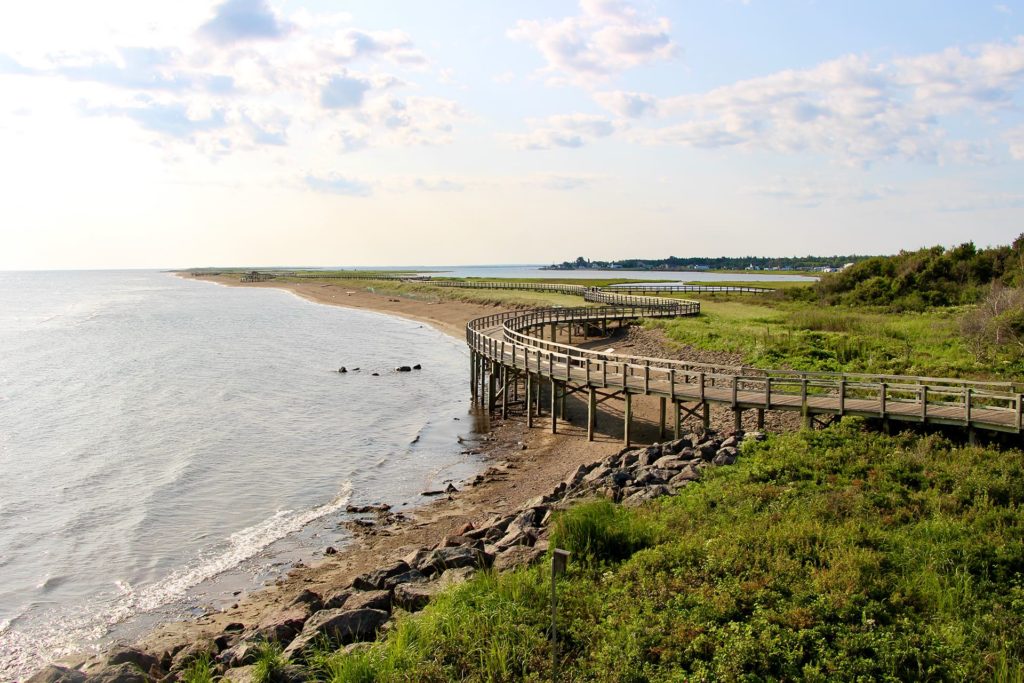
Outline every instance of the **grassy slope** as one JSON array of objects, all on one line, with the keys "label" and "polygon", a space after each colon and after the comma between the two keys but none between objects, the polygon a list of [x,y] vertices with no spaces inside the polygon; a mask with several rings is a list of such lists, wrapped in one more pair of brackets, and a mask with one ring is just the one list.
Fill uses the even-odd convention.
[{"label": "grassy slope", "polygon": [[[576,507],[556,525],[555,541],[576,551],[568,577],[559,585],[564,680],[653,681],[686,680],[1023,680],[1024,643],[1024,464],[1021,453],[957,447],[936,437],[863,434],[855,420],[826,430],[773,437],[763,444],[748,443],[737,466],[722,468],[675,496],[635,512],[603,502]],[[314,661],[320,679],[339,681],[548,680],[550,652],[544,634],[549,620],[547,572],[541,567],[508,575],[485,575],[449,593],[422,614],[403,618],[385,640],[357,654],[323,653]],[[585,545],[601,550],[585,560]]]},{"label": "grassy slope", "polygon": [[937,309],[924,313],[893,314],[859,309],[821,306],[817,304],[768,299],[699,297],[702,302],[702,316],[694,318],[649,322],[650,326],[663,329],[671,340],[708,349],[740,352],[748,364],[758,367],[840,371],[857,371],[914,375],[1010,378],[1021,376],[1023,368],[1007,364],[992,366],[979,363],[959,337],[957,328],[960,311],[956,309]]}]

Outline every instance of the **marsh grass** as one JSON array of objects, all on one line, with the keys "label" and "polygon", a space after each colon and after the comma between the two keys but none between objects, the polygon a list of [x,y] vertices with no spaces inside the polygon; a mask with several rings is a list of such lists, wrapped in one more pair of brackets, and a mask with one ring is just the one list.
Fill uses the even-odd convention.
[{"label": "marsh grass", "polygon": [[[771,437],[766,442],[746,444],[737,465],[707,471],[701,482],[641,509],[623,509],[606,502],[586,503],[557,518],[558,543],[576,548],[568,574],[558,583],[563,680],[599,681],[846,680],[1022,681],[1024,666],[1024,453],[958,446],[937,436],[884,435],[863,431],[858,420],[849,420],[826,430]],[[540,681],[549,678],[549,569],[544,565],[503,575],[486,573],[446,593],[419,614],[403,616],[383,640],[351,654],[329,653],[316,677],[332,681]],[[587,554],[602,561],[576,561]]]},{"label": "marsh grass", "polygon": [[265,642],[260,644],[257,650],[253,671],[253,683],[276,683],[282,680],[284,670],[288,663],[282,653],[282,646],[275,642]]},{"label": "marsh grass", "polygon": [[213,683],[221,678],[215,675],[215,671],[212,659],[209,653],[203,653],[191,662],[182,672],[178,680],[184,683]]}]

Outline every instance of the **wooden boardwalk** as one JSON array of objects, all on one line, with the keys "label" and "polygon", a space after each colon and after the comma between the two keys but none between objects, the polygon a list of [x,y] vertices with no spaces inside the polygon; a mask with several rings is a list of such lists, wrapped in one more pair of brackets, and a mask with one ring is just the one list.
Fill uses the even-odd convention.
[{"label": "wooden boardwalk", "polygon": [[[584,395],[588,406],[587,433],[593,439],[597,404],[612,398],[624,401],[624,442],[631,443],[632,397],[639,394],[660,398],[661,433],[665,433],[667,419],[679,436],[683,417],[698,416],[708,426],[710,404],[727,405],[734,413],[737,430],[744,410],[756,410],[760,428],[766,409],[799,412],[808,426],[824,424],[837,417],[851,415],[895,421],[958,426],[967,429],[973,439],[976,430],[1021,433],[1022,423],[1022,395],[1012,383],[911,376],[786,371],[689,362],[588,350],[575,345],[639,319],[699,315],[700,302],[624,294],[613,290],[539,283],[508,283],[512,288],[579,293],[588,302],[606,305],[539,309],[501,313],[471,320],[467,326],[467,342],[471,350],[471,385],[474,398],[505,415],[513,403],[525,407],[529,425],[542,414],[540,387],[547,388],[552,432],[557,430],[557,417],[564,412],[564,399],[569,394]],[[467,286],[496,288],[507,283],[471,283]]]}]

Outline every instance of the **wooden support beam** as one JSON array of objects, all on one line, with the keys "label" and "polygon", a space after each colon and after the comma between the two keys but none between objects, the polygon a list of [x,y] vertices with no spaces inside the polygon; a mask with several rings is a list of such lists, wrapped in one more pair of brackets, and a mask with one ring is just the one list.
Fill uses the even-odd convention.
[{"label": "wooden support beam", "polygon": [[632,395],[626,391],[624,398],[625,399],[624,416],[624,446],[628,448],[631,446],[631,433],[632,411]]},{"label": "wooden support beam", "polygon": [[508,416],[509,390],[509,372],[507,367],[503,365],[501,368],[502,385],[501,390],[502,395],[501,412],[501,417],[504,421]]},{"label": "wooden support beam", "polygon": [[666,431],[666,423],[667,401],[666,397],[662,396],[659,399],[659,440],[663,441],[665,439]]},{"label": "wooden support beam", "polygon": [[679,440],[682,436],[682,431],[681,424],[682,420],[681,415],[681,407],[679,401],[673,401],[674,425],[674,438]]},{"label": "wooden support beam", "polygon": [[496,401],[496,376],[493,371],[494,369],[492,366],[492,371],[488,374],[487,381],[487,407],[489,412],[494,412]]},{"label": "wooden support beam", "polygon": [[757,431],[764,431],[764,421],[765,413],[764,409],[759,408],[757,411]]},{"label": "wooden support beam", "polygon": [[703,428],[706,433],[710,428],[710,403],[705,401],[702,404],[703,416],[702,414]]},{"label": "wooden support beam", "polygon": [[527,420],[527,428],[533,428],[533,375],[527,372],[525,379],[525,397]]},{"label": "wooden support beam", "polygon": [[553,377],[550,381],[550,399],[551,403],[550,407],[551,427],[551,434],[557,434],[557,384]]},{"label": "wooden support beam", "polygon": [[742,416],[743,410],[739,408],[733,408],[734,420],[734,431],[737,432],[742,431]]},{"label": "wooden support beam", "polygon": [[589,386],[588,399],[587,434],[588,441],[593,441],[596,424],[596,411],[597,407],[596,396],[596,388]]}]

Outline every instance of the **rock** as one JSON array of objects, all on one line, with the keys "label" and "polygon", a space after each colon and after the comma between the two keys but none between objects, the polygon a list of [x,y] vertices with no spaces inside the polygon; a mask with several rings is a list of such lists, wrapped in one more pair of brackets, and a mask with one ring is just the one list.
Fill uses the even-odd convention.
[{"label": "rock", "polygon": [[420,571],[427,575],[439,574],[448,569],[464,567],[484,567],[489,563],[486,553],[477,549],[461,546],[452,548],[440,548],[431,552],[424,562],[418,567]]},{"label": "rock", "polygon": [[414,370],[421,370],[422,368],[421,364],[416,364],[412,366],[413,371]]},{"label": "rock", "polygon": [[66,667],[50,664],[37,672],[27,679],[26,683],[83,683],[86,679],[86,674],[80,671]]},{"label": "rock", "polygon": [[699,454],[701,458],[707,461],[711,460],[717,452],[717,448],[713,441],[707,441],[694,447],[695,454]]},{"label": "rock", "polygon": [[662,450],[665,455],[676,455],[684,448],[691,446],[691,444],[687,438],[684,437],[679,439],[673,440],[664,444]]},{"label": "rock", "polygon": [[391,612],[391,593],[387,590],[381,590],[377,591],[358,591],[352,592],[344,602],[339,606],[347,610],[366,609],[375,609],[387,612]]},{"label": "rock", "polygon": [[660,496],[670,493],[667,487],[659,485],[654,485],[646,488],[628,497],[623,499],[622,504],[629,507],[635,507],[643,504]]},{"label": "rock", "polygon": [[626,469],[617,469],[611,471],[607,477],[610,482],[615,486],[621,487],[625,485],[633,479],[633,475]]},{"label": "rock", "polygon": [[[268,641],[275,641],[284,645],[291,641],[302,629],[311,612],[307,605],[300,605],[286,608],[279,612],[271,614],[261,621],[255,629],[256,635]],[[175,655],[175,661],[183,654]],[[182,652],[189,650],[191,646]]]},{"label": "rock", "polygon": [[345,366],[341,366],[338,371],[338,372],[343,374],[348,372],[347,368]]},{"label": "rock", "polygon": [[407,571],[411,568],[406,562],[401,560],[385,566],[367,574],[360,575],[353,581],[352,586],[359,590],[378,590],[383,589],[387,579]]},{"label": "rock", "polygon": [[451,483],[449,483],[445,489],[445,493],[457,493],[460,491]]},{"label": "rock", "polygon": [[460,568],[447,570],[437,579],[437,583],[440,587],[445,588],[452,586],[459,585],[466,582],[474,576],[477,570],[473,567],[464,567]]},{"label": "rock", "polygon": [[494,544],[500,551],[514,546],[525,545],[527,546],[532,545],[533,537],[524,530],[520,529],[510,529],[508,533]]},{"label": "rock", "polygon": [[370,374],[372,375],[370,376],[379,376],[379,373],[375,372]]},{"label": "rock", "polygon": [[495,571],[508,571],[521,566],[525,566],[533,563],[543,555],[544,551],[540,549],[523,545],[518,545],[509,548],[496,556],[493,567]]},{"label": "rock", "polygon": [[736,435],[727,437],[727,438],[721,442],[720,448],[731,447],[737,446],[740,440]]},{"label": "rock", "polygon": [[660,446],[650,446],[639,450],[637,463],[642,467],[647,467],[653,464],[656,460],[662,456],[662,450]]},{"label": "rock", "polygon": [[400,366],[395,368],[396,373],[397,372],[411,372],[412,368],[409,366]]},{"label": "rock", "polygon": [[396,605],[407,611],[412,612],[418,611],[424,608],[430,601],[441,589],[437,582],[432,583],[414,584],[403,584],[395,588],[394,601]]},{"label": "rock", "polygon": [[106,666],[113,666],[125,663],[133,664],[143,671],[150,672],[155,668],[158,668],[160,663],[158,657],[133,647],[121,645],[116,647],[109,652],[106,658]]},{"label": "rock", "polygon": [[712,460],[712,464],[719,466],[726,466],[734,464],[736,460],[736,456],[726,453],[723,448]]},{"label": "rock", "polygon": [[465,536],[446,536],[441,542],[438,547],[451,547],[466,546],[482,550],[484,545],[483,540],[478,538],[472,538]]},{"label": "rock", "polygon": [[385,580],[383,588],[386,590],[392,589],[398,585],[406,583],[425,582],[429,579],[417,569],[411,569],[407,571],[388,578]]},{"label": "rock", "polygon": [[529,508],[518,515],[509,523],[506,529],[507,534],[515,531],[523,531],[529,528],[537,526],[538,515],[535,509]]},{"label": "rock", "polygon": [[668,455],[660,458],[652,465],[656,468],[678,470],[683,469],[686,465],[686,461],[681,459],[674,455]]},{"label": "rock", "polygon": [[301,606],[304,605],[308,606],[310,612],[314,612],[320,610],[323,606],[323,602],[321,596],[314,592],[304,588],[289,604],[289,607]]},{"label": "rock", "polygon": [[325,555],[329,556],[337,554],[337,549],[332,546],[328,546],[324,551]]},{"label": "rock", "polygon": [[668,481],[671,486],[680,486],[691,481],[699,480],[700,476],[700,471],[690,466],[680,472]]},{"label": "rock", "polygon": [[302,631],[285,650],[283,654],[286,659],[295,660],[304,656],[314,644],[317,639],[326,638],[338,645],[345,645],[352,642],[372,640],[389,617],[387,612],[374,609],[336,609],[317,612],[306,623]]},{"label": "rock", "polygon": [[550,501],[548,497],[543,495],[532,497],[520,507],[524,510],[528,509],[541,510],[546,510]]},{"label": "rock", "polygon": [[768,437],[765,433],[758,431],[753,432],[749,432],[744,435],[744,440],[763,441]]},{"label": "rock", "polygon": [[581,464],[568,478],[564,480],[565,487],[568,489],[572,489],[579,485],[583,481],[587,474],[587,468]]},{"label": "rock", "polygon": [[469,532],[474,531],[475,527],[472,522],[465,522],[456,532],[455,536],[462,536]]},{"label": "rock", "polygon": [[419,568],[421,564],[430,554],[431,550],[424,548],[420,548],[406,555],[403,559],[410,567]]},{"label": "rock", "polygon": [[430,490],[421,492],[421,496],[431,497],[435,496],[444,495],[446,491],[440,490]]},{"label": "rock", "polygon": [[226,671],[221,679],[222,683],[254,683],[254,671],[255,667],[251,665],[230,668]]},{"label": "rock", "polygon": [[585,475],[582,483],[592,483],[604,478],[611,470],[611,468],[603,465],[595,468]]},{"label": "rock", "polygon": [[[666,480],[658,476],[651,470],[644,470],[634,481],[635,486],[622,489],[622,497],[628,497],[637,491],[633,489],[646,487],[652,485],[664,483]],[[673,470],[673,477],[675,473]]]},{"label": "rock", "polygon": [[257,657],[258,645],[256,641],[248,640],[237,644],[223,651],[217,656],[216,661],[230,668],[240,667],[246,665],[254,663]]},{"label": "rock", "polygon": [[379,504],[363,505],[359,506],[351,505],[346,506],[346,512],[352,514],[360,514],[376,512],[381,513],[389,511],[391,508],[390,504],[378,503]]},{"label": "rock", "polygon": [[150,683],[153,679],[133,664],[125,662],[117,665],[108,666],[89,676],[87,680],[91,683]]}]

